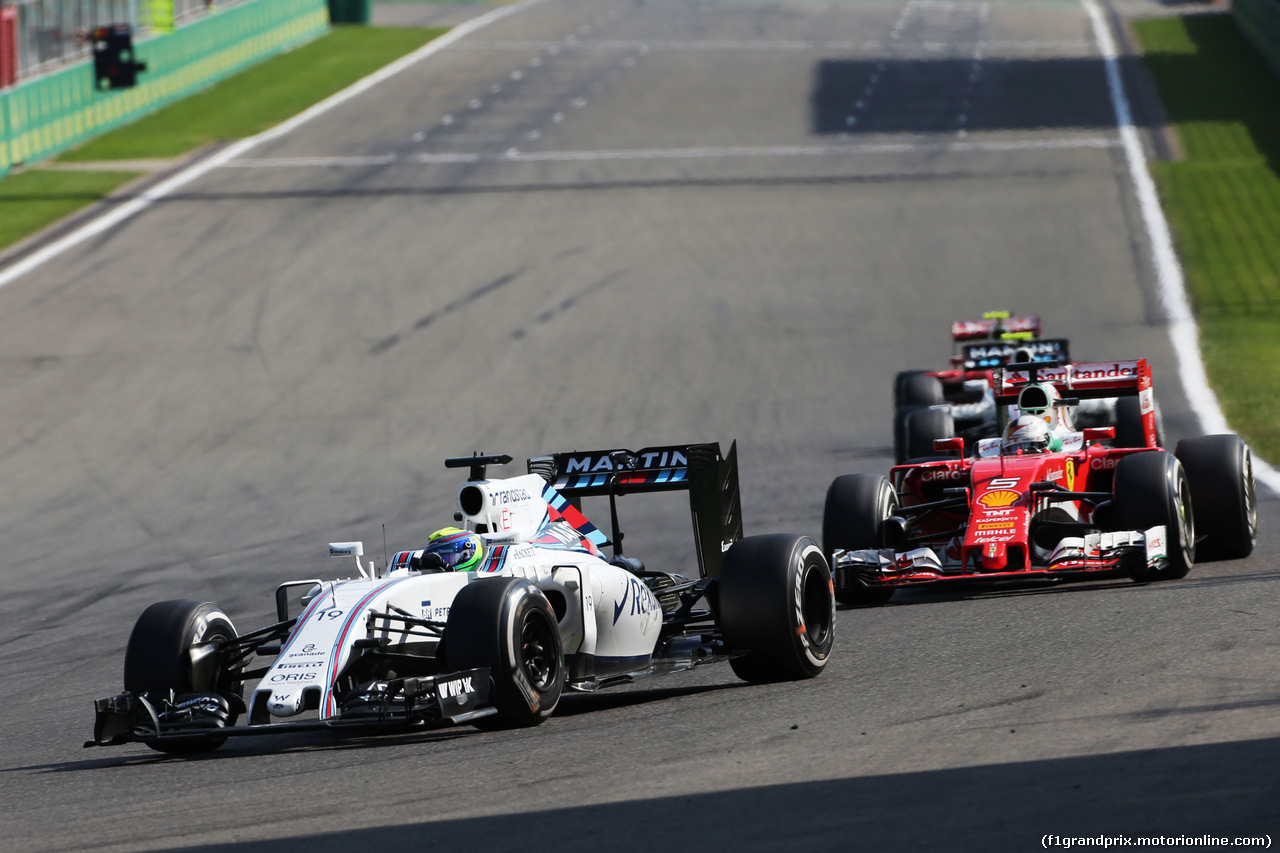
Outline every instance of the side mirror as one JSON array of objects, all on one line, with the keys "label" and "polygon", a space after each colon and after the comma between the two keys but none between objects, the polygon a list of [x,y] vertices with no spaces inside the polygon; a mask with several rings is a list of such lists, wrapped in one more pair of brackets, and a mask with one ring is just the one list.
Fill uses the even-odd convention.
[{"label": "side mirror", "polygon": [[963,437],[951,437],[953,438],[937,439],[933,440],[933,447],[935,451],[941,453],[952,452],[956,452],[963,456],[965,442]]},{"label": "side mirror", "polygon": [[1112,426],[1105,427],[1085,428],[1083,431],[1083,437],[1086,442],[1114,439],[1115,435],[1115,428]]},{"label": "side mirror", "polygon": [[303,595],[300,604],[303,609],[319,594],[323,587],[323,582],[318,579],[284,582],[277,587],[275,594],[278,622],[287,622],[291,618],[289,604],[289,596],[292,591],[302,587],[308,587],[308,592]]}]

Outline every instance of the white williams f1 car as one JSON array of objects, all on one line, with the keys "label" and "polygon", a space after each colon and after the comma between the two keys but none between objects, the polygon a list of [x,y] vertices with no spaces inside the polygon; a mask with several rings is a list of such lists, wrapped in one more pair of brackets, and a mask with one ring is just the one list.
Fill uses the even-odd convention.
[{"label": "white williams f1 car", "polygon": [[[330,581],[310,579],[285,582],[276,590],[277,624],[242,635],[214,604],[184,600],[159,602],[142,613],[129,639],[124,662],[124,693],[98,700],[92,746],[139,742],[162,752],[185,753],[215,749],[229,737],[309,729],[416,729],[467,723],[488,727],[537,725],[553,713],[563,690],[588,692],[645,676],[724,660],[747,682],[805,679],[822,673],[832,648],[835,608],[832,580],[823,552],[811,538],[782,534],[743,538],[735,446],[723,457],[716,443],[557,455],[529,459],[527,475],[487,480],[486,466],[511,462],[508,456],[476,456],[446,460],[447,467],[470,467],[470,479],[458,490],[458,527],[439,531],[423,549],[398,552],[381,574],[360,567],[361,542],[331,543],[330,554],[354,559],[359,577]],[[626,493],[688,491],[700,574],[695,578],[650,569],[622,552],[616,499]],[[580,497],[608,496],[612,526],[611,541],[580,512]],[[289,615],[300,592],[301,613]]]}]

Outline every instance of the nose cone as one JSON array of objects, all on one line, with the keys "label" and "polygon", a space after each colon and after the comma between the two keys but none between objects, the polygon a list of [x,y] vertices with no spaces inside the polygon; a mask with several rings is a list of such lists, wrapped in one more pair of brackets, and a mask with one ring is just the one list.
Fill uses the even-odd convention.
[{"label": "nose cone", "polygon": [[981,559],[983,569],[987,571],[998,571],[1003,570],[1007,567],[1008,561],[1007,544],[1002,542],[1000,543],[990,543],[983,547]]},{"label": "nose cone", "polygon": [[297,714],[302,710],[304,699],[303,690],[299,687],[290,689],[273,691],[267,705],[271,715],[281,717],[289,717]]}]

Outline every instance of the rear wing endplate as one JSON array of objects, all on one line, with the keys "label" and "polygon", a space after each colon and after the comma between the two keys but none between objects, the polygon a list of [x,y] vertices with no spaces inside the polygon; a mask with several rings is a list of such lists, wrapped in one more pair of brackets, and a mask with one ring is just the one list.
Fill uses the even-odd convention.
[{"label": "rear wing endplate", "polygon": [[719,575],[724,552],[743,535],[735,440],[725,456],[717,443],[648,447],[635,451],[621,449],[569,452],[529,458],[528,471],[544,477],[554,489],[576,505],[580,497],[607,496],[683,490],[688,491],[700,574],[705,577]]}]

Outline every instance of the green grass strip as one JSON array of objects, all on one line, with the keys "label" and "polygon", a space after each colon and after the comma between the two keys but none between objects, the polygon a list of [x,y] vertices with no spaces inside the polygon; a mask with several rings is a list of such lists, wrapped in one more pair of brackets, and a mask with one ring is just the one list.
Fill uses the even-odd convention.
[{"label": "green grass strip", "polygon": [[177,157],[214,141],[250,137],[287,119],[446,32],[439,28],[393,28],[358,26],[340,26],[313,42],[265,61],[188,98],[164,108],[131,124],[97,138],[58,158],[64,162],[76,162]]},{"label": "green grass strip", "polygon": [[1230,423],[1267,459],[1280,462],[1280,342],[1280,82],[1240,34],[1228,13],[1142,20],[1132,24],[1170,119],[1188,156],[1184,162],[1155,163],[1151,166],[1186,274],[1188,290],[1200,324],[1202,350],[1209,377]]},{"label": "green grass strip", "polygon": [[137,177],[137,172],[90,172],[26,171],[0,180],[0,249],[8,246],[27,236],[44,228],[80,208],[103,198],[120,186]]}]

